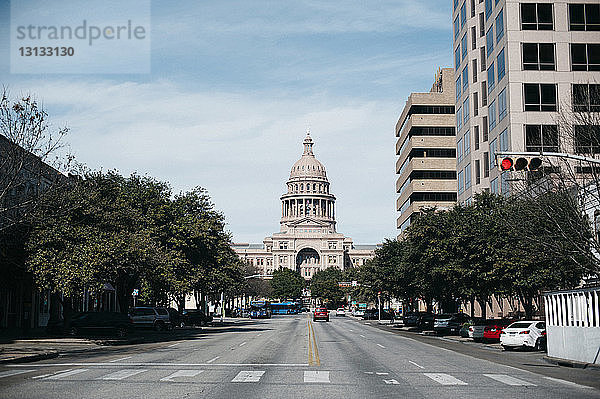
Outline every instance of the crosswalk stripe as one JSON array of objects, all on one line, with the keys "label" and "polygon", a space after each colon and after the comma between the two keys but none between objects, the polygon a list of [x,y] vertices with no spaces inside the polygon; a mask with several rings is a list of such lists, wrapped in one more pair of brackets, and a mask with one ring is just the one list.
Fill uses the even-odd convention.
[{"label": "crosswalk stripe", "polygon": [[57,380],[75,375],[88,371],[88,369],[76,369],[72,370],[69,370],[61,372],[57,374],[52,375],[48,377],[44,378],[44,380]]},{"label": "crosswalk stripe", "polygon": [[111,373],[100,378],[98,379],[105,380],[121,380],[144,372],[148,370],[142,369],[125,369],[115,372]]},{"label": "crosswalk stripe", "polygon": [[236,376],[231,382],[259,382],[261,377],[266,372],[264,371],[240,371]]},{"label": "crosswalk stripe", "polygon": [[8,370],[6,371],[0,372],[0,378],[3,378],[12,376],[25,373],[32,372],[36,370]]},{"label": "crosswalk stripe", "polygon": [[304,371],[304,382],[307,383],[328,383],[330,382],[329,371]]},{"label": "crosswalk stripe", "polygon": [[424,373],[424,375],[437,382],[442,385],[468,385],[467,383],[456,378],[448,374],[442,373]]},{"label": "crosswalk stripe", "polygon": [[525,381],[508,375],[500,374],[482,374],[487,377],[508,385],[515,386],[536,386],[535,384],[531,383]]},{"label": "crosswalk stripe", "polygon": [[194,377],[203,372],[205,370],[179,370],[166,377],[160,379],[160,381],[172,381],[173,378],[182,377]]}]

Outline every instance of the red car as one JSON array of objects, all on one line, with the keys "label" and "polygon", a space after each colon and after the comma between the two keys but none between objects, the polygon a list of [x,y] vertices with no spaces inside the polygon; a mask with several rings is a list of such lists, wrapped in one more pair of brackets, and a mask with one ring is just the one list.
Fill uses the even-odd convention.
[{"label": "red car", "polygon": [[329,321],[329,313],[327,309],[328,308],[322,307],[320,308],[316,308],[313,314],[313,321],[317,321],[318,319],[322,320]]},{"label": "red car", "polygon": [[499,341],[502,330],[515,321],[513,320],[494,320],[485,326],[483,334],[483,339],[487,341]]}]

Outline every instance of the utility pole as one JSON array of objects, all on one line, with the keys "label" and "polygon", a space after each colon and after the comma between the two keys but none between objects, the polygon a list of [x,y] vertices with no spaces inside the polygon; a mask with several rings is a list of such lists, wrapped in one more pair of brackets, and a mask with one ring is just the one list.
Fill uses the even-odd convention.
[{"label": "utility pole", "polygon": [[381,321],[381,291],[378,291],[378,318],[379,324]]}]

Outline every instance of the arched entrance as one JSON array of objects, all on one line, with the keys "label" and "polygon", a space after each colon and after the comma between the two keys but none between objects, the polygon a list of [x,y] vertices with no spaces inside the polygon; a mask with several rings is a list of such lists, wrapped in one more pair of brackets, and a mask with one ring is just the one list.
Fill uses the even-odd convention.
[{"label": "arched entrance", "polygon": [[316,271],[320,269],[320,257],[317,251],[312,248],[304,248],[297,253],[296,260],[296,270],[300,272],[302,276],[306,278],[310,278]]}]

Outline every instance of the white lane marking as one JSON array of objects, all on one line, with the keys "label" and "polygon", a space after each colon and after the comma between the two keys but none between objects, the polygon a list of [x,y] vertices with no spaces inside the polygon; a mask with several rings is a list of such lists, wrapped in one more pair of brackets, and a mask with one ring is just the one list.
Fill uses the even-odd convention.
[{"label": "white lane marking", "polygon": [[422,368],[420,369],[424,369],[424,367],[414,362],[409,360],[408,362],[412,364],[417,367]]},{"label": "white lane marking", "polygon": [[384,372],[376,372],[376,375],[387,375],[390,373]]},{"label": "white lane marking", "polygon": [[467,383],[456,378],[448,374],[442,373],[424,373],[424,375],[437,382],[442,385],[468,385]]},{"label": "white lane marking", "polygon": [[148,370],[142,369],[125,369],[115,372],[111,373],[100,378],[98,379],[105,380],[121,380],[144,372]]},{"label": "white lane marking", "polygon": [[207,361],[208,365],[209,364],[215,361],[221,357],[219,356],[217,356]]},{"label": "white lane marking", "polygon": [[203,372],[205,370],[179,370],[166,377],[160,379],[160,381],[172,381],[173,378],[182,377],[194,377]]},{"label": "white lane marking", "polygon": [[535,384],[531,383],[525,381],[508,375],[500,374],[482,374],[487,377],[508,385],[515,386],[536,386]]},{"label": "white lane marking", "polygon": [[177,343],[167,346],[167,348],[171,348],[176,346],[180,344],[181,343]]},{"label": "white lane marking", "polygon": [[387,380],[384,379],[385,384],[398,385],[400,384],[397,380],[393,379]]},{"label": "white lane marking", "polygon": [[257,333],[257,336],[261,336],[262,334],[263,333],[259,333],[258,335]]},{"label": "white lane marking", "polygon": [[329,383],[330,381],[329,375],[329,371],[304,371],[304,382],[307,383]]},{"label": "white lane marking", "polygon": [[133,367],[174,367],[172,368],[210,366],[221,367],[225,366],[234,367],[305,367],[310,365],[307,363],[221,363],[217,364],[203,363],[170,363],[158,362],[154,363],[150,362],[137,362],[118,364],[106,362],[89,363],[79,363],[72,362],[68,363],[55,363],[29,364],[28,366],[16,364],[5,366],[13,368],[32,367],[38,368],[62,366],[68,367],[79,366],[106,366],[119,367],[123,365]]},{"label": "white lane marking", "polygon": [[360,335],[362,338],[366,338],[364,335],[360,334]]},{"label": "white lane marking", "polygon": [[375,373],[373,372],[365,371],[364,373],[367,374],[372,375]]},{"label": "white lane marking", "polygon": [[551,377],[543,377],[546,379],[555,382],[574,387],[585,389],[594,389],[591,387],[582,385],[569,381],[555,378]]},{"label": "white lane marking", "polygon": [[350,329],[347,331],[354,332],[352,331],[354,330]]},{"label": "white lane marking", "polygon": [[1,372],[0,373],[0,378],[10,377],[11,376],[26,373],[36,371],[34,370],[9,370]]},{"label": "white lane marking", "polygon": [[378,343],[377,342],[377,346],[378,346],[385,349],[386,347]]},{"label": "white lane marking", "polygon": [[259,382],[261,377],[266,372],[264,371],[240,371],[236,376],[231,382]]},{"label": "white lane marking", "polygon": [[247,342],[242,342],[239,346],[241,347],[247,344]]},{"label": "white lane marking", "polygon": [[108,362],[112,363],[117,362],[125,360],[132,358],[132,356],[127,356],[129,357],[125,357],[117,359],[115,359]]},{"label": "white lane marking", "polygon": [[88,371],[88,369],[76,369],[74,370],[64,371],[45,378],[47,380],[56,380],[82,373]]}]

